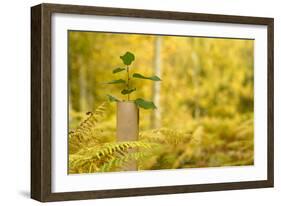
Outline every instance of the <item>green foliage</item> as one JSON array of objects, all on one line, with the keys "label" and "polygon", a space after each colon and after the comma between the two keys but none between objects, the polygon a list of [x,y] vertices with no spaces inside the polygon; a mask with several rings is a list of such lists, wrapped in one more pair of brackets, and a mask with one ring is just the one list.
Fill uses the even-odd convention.
[{"label": "green foliage", "polygon": [[113,80],[106,83],[108,84],[125,84],[126,82],[126,81],[122,79],[117,79],[119,80]]},{"label": "green foliage", "polygon": [[133,76],[135,78],[146,79],[154,81],[161,81],[161,79],[159,77],[155,76],[156,75],[150,77],[146,77],[138,73],[134,73]]},{"label": "green foliage", "polygon": [[135,59],[135,58],[134,54],[130,52],[126,52],[123,56],[120,56],[120,57],[125,65],[131,65],[131,64]]},{"label": "green foliage", "polygon": [[122,71],[127,70],[124,68],[117,68],[113,70],[113,72],[114,74]]},{"label": "green foliage", "polygon": [[129,89],[124,89],[120,92],[124,95],[126,95],[131,93],[137,90],[135,89],[137,88],[131,88]]},{"label": "green foliage", "polygon": [[144,109],[157,109],[157,108],[153,102],[144,100],[145,99],[139,98],[135,100],[135,104],[136,103],[138,107],[140,107]]},{"label": "green foliage", "polygon": [[[130,82],[131,77],[130,76],[130,70],[129,66],[135,59],[135,58],[134,54],[130,52],[126,52],[123,56],[120,56],[120,57],[125,65],[127,65],[127,68],[120,68],[120,67],[113,70],[113,74],[115,74],[125,70],[127,71],[127,81],[126,81],[122,79],[114,80],[107,82],[107,84],[126,84],[126,88],[124,88],[121,90],[121,94],[126,95],[127,95],[127,100],[130,101],[130,94],[135,91],[136,91],[136,88],[132,88]],[[153,102],[147,101],[140,98],[139,98],[135,100],[136,105],[141,108],[148,109],[156,109],[156,107]],[[155,81],[161,81],[161,79],[155,75],[150,77],[143,76],[143,75],[138,73],[134,73],[132,76],[132,77],[141,79],[145,79]],[[108,96],[110,101],[115,101],[115,102],[119,101],[118,99],[110,95],[106,95]]]}]

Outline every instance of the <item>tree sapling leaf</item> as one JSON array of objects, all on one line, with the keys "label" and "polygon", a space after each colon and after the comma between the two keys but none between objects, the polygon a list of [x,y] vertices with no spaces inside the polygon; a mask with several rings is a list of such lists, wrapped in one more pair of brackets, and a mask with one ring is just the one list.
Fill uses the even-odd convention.
[{"label": "tree sapling leaf", "polygon": [[117,68],[113,70],[112,73],[117,73],[125,70],[125,68]]},{"label": "tree sapling leaf", "polygon": [[120,57],[125,65],[130,65],[135,59],[135,58],[134,54],[130,52],[126,52],[123,56],[120,56]]},{"label": "tree sapling leaf", "polygon": [[134,88],[130,89],[124,89],[120,92],[124,95],[129,94],[137,90],[135,89],[137,88]]},{"label": "tree sapling leaf", "polygon": [[157,108],[153,102],[144,100],[145,99],[139,98],[135,100],[135,104],[136,103],[138,107],[145,109],[157,109]]},{"label": "tree sapling leaf", "polygon": [[161,79],[157,76],[155,75],[150,77],[146,77],[138,73],[134,73],[133,76],[135,78],[145,79],[155,81],[161,81]]},{"label": "tree sapling leaf", "polygon": [[126,82],[126,81],[122,79],[117,79],[119,80],[113,80],[109,82],[106,83],[108,84],[125,84]]}]

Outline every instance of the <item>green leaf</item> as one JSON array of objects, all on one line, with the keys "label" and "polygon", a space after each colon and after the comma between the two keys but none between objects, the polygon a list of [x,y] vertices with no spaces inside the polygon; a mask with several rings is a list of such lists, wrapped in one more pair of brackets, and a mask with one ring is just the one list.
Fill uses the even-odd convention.
[{"label": "green leaf", "polygon": [[133,76],[135,78],[146,79],[154,81],[161,81],[161,80],[158,76],[154,76],[156,75],[150,77],[146,77],[138,73],[134,73]]},{"label": "green leaf", "polygon": [[124,89],[120,92],[124,95],[129,94],[137,90],[135,89],[137,88],[134,88],[130,89]]},{"label": "green leaf", "polygon": [[130,65],[135,59],[135,58],[134,54],[130,52],[127,52],[122,56],[119,57],[122,59],[124,64],[126,65]]},{"label": "green leaf", "polygon": [[125,84],[126,82],[126,81],[122,79],[117,79],[119,80],[113,80],[109,82],[106,83],[108,84]]},{"label": "green leaf", "polygon": [[113,73],[117,73],[125,70],[125,68],[117,68],[112,71]]},{"label": "green leaf", "polygon": [[115,97],[111,95],[107,94],[107,96],[110,102],[120,102],[120,100]]},{"label": "green leaf", "polygon": [[157,109],[157,108],[153,102],[147,101],[141,98],[139,98],[135,100],[135,104],[136,103],[138,107],[145,109]]}]

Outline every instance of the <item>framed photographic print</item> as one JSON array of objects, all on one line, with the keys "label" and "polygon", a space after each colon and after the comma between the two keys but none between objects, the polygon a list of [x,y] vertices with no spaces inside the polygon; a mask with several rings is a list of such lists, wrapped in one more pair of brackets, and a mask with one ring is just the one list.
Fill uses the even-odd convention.
[{"label": "framed photographic print", "polygon": [[269,18],[144,10],[49,4],[41,4],[31,8],[31,111],[31,197],[42,202],[99,198],[196,192],[273,187],[274,178],[273,159],[273,19]]}]

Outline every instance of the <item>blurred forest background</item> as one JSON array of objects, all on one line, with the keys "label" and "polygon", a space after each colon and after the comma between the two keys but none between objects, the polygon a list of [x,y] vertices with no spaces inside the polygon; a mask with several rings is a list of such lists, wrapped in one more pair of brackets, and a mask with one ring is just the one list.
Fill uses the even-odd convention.
[{"label": "blurred forest background", "polygon": [[[91,32],[68,31],[69,99],[69,173],[80,173],[114,171],[120,171],[123,166],[130,158],[138,162],[138,170],[228,166],[250,165],[254,164],[254,136],[253,132],[254,86],[253,70],[254,66],[254,40],[236,39],[146,35]],[[144,81],[132,79],[132,85],[138,89],[130,95],[133,100],[139,97],[149,100],[153,100],[158,110],[140,110],[140,136],[138,141],[132,142],[118,143],[115,138],[116,124],[116,103],[107,103],[107,94],[111,94],[122,99],[119,85],[108,85],[103,83],[117,78],[111,71],[118,67],[122,67],[122,62],[119,57],[129,50],[134,53],[136,58],[132,65],[131,70],[150,76],[155,74],[161,78],[162,82]],[[129,148],[139,148],[134,154],[128,152]],[[124,74],[120,73],[118,77],[122,78]]]}]

